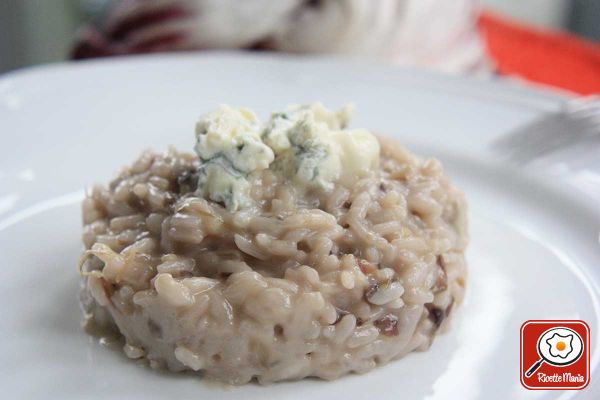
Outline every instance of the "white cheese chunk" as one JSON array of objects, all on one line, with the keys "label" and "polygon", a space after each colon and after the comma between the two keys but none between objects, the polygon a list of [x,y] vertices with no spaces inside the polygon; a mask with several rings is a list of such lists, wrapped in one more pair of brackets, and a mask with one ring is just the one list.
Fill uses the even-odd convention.
[{"label": "white cheese chunk", "polygon": [[339,177],[341,183],[346,186],[350,186],[355,182],[357,178],[362,177],[370,170],[378,167],[380,150],[379,143],[375,136],[365,130],[343,130],[332,133],[331,138],[332,142],[336,144],[336,152],[340,160],[341,173]]},{"label": "white cheese chunk", "polygon": [[255,114],[244,108],[235,109],[222,105],[219,109],[203,117],[196,126],[197,143],[195,147],[196,152],[203,162],[199,174],[199,192],[205,197],[218,202],[223,202],[230,210],[249,205],[249,185],[246,177],[250,174],[267,168],[274,159],[274,154],[271,148],[262,142],[259,134],[262,128]]}]

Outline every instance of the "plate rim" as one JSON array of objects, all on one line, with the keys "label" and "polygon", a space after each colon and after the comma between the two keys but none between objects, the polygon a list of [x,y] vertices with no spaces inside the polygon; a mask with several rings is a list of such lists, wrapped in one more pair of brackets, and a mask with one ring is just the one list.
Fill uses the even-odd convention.
[{"label": "plate rim", "polygon": [[268,63],[292,66],[310,65],[325,68],[339,68],[339,73],[357,75],[357,71],[362,74],[361,79],[368,83],[398,84],[394,79],[404,80],[409,79],[421,84],[425,83],[438,91],[457,92],[470,97],[476,97],[506,104],[542,111],[551,111],[566,101],[575,97],[572,93],[557,88],[525,81],[517,76],[501,77],[492,72],[489,76],[485,75],[472,76],[461,74],[453,74],[441,72],[430,69],[341,56],[268,52],[254,52],[247,50],[206,50],[197,52],[179,52],[116,56],[101,58],[77,60],[68,60],[59,62],[30,66],[0,74],[0,95],[10,91],[12,86],[52,74],[84,73],[91,70],[116,69],[125,66],[160,63],[209,62],[222,60],[251,63]]}]

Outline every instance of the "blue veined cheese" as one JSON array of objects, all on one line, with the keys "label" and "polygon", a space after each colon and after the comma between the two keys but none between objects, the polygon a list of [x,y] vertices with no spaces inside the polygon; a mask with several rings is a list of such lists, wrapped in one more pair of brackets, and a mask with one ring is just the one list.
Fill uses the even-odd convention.
[{"label": "blue veined cheese", "polygon": [[272,113],[271,118],[267,122],[264,130],[261,136],[264,142],[272,148],[276,154],[290,148],[290,142],[289,137],[295,125],[302,121],[310,125],[313,130],[318,125],[323,125],[329,130],[337,130],[344,129],[348,123],[352,112],[353,106],[347,105],[336,111],[331,111],[318,102],[308,105],[301,105],[289,106],[285,111]]},{"label": "blue veined cheese", "polygon": [[278,152],[276,160],[271,168],[278,173],[289,179],[299,188],[320,188],[328,190],[332,188],[335,181],[339,179],[341,168],[340,160],[336,153],[336,149],[326,140],[327,129],[321,130],[319,126],[314,126],[308,118],[296,122],[288,131],[286,136],[289,144]]},{"label": "blue veined cheese", "polygon": [[372,168],[377,168],[379,161],[379,144],[377,139],[366,130],[346,130],[352,108],[347,106],[338,111],[331,111],[318,102],[310,105],[292,106],[281,112],[273,113],[265,124],[261,124],[255,114],[245,108],[235,109],[224,106],[202,118],[196,126],[197,142],[195,149],[202,162],[198,174],[198,194],[215,201],[223,202],[227,208],[235,210],[249,205],[250,176],[254,173],[269,168],[286,180],[290,180],[299,190],[312,188],[331,190],[336,182],[349,187]]},{"label": "blue veined cheese", "polygon": [[253,173],[268,168],[274,158],[274,154],[271,148],[262,142],[260,135],[262,127],[256,115],[249,110],[242,108],[236,109],[226,106],[222,106],[215,111],[204,116],[196,125],[197,144],[195,150],[202,162],[198,175],[198,191],[202,196],[218,202],[223,202],[228,209],[235,209],[248,206],[250,202],[249,197],[250,186],[247,177]]},{"label": "blue veined cheese", "polygon": [[379,160],[379,144],[376,138],[366,130],[345,130],[351,113],[351,107],[347,106],[336,112],[329,110],[319,103],[308,105],[291,107],[281,113],[273,113],[264,130],[261,137],[275,152],[277,159],[272,168],[277,169],[299,186],[318,187],[328,190],[332,188],[336,181],[348,186],[370,169],[377,167]]}]

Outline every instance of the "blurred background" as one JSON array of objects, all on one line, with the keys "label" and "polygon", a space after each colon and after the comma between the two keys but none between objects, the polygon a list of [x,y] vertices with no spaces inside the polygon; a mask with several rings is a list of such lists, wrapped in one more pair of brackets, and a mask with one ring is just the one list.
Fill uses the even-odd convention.
[{"label": "blurred background", "polygon": [[[76,36],[83,26],[95,24],[105,18],[111,2],[115,4],[115,0],[0,0],[0,73],[27,66],[64,60],[71,57]],[[505,42],[497,42],[496,37],[516,33],[521,34],[520,28],[524,27],[536,33],[540,29],[551,34],[559,32],[566,32],[586,40],[582,43],[600,43],[600,0],[481,0],[478,5],[489,15],[480,23],[497,35],[488,45],[493,47],[489,51],[494,56],[498,49],[507,51]],[[519,58],[510,60],[508,70],[503,71],[502,67],[507,64],[503,59],[496,63],[502,73],[513,74],[514,62],[519,62]],[[600,68],[600,53],[593,52],[593,63]],[[595,88],[586,91],[571,87],[565,88],[583,93],[596,92]],[[504,20],[515,25],[515,29],[507,29]],[[600,75],[600,69],[594,69],[590,73]],[[550,43],[549,48],[555,48],[554,44]],[[499,54],[496,58],[505,57]],[[528,77],[527,73],[519,74]],[[517,36],[513,40],[519,42]],[[450,3],[455,0],[445,0]]]}]

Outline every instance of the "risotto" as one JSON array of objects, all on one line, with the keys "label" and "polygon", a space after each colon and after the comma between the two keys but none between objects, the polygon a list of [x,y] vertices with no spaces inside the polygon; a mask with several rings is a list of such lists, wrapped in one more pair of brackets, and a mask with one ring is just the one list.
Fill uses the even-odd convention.
[{"label": "risotto", "polygon": [[263,124],[251,111],[223,106],[197,122],[195,154],[169,150],[162,154],[144,152],[132,165],[124,169],[107,187],[95,186],[83,200],[83,240],[86,250],[78,266],[83,277],[82,301],[86,323],[113,329],[125,338],[124,351],[129,358],[146,360],[151,366],[175,371],[190,370],[236,385],[256,379],[261,383],[312,377],[333,379],[350,372],[362,373],[417,350],[428,350],[435,335],[446,327],[450,316],[463,298],[466,270],[464,252],[467,243],[466,208],[462,193],[450,184],[438,160],[418,158],[391,140],[360,130],[346,129],[349,108],[334,112],[319,104],[295,106],[274,114]]}]

